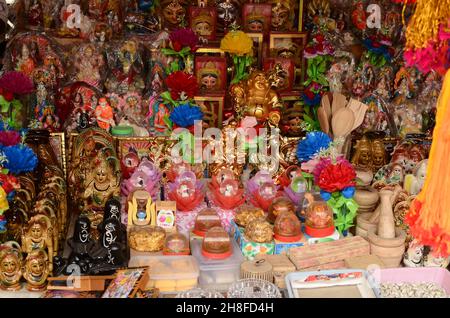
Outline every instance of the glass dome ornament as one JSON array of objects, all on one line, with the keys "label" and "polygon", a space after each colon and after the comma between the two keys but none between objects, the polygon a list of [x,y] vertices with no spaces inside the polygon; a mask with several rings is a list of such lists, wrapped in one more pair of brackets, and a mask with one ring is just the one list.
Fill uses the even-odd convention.
[{"label": "glass dome ornament", "polygon": [[333,234],[335,230],[333,219],[333,212],[332,210],[325,201],[313,201],[308,207],[306,213],[305,229],[305,233],[309,236],[314,237],[324,237],[329,236]]},{"label": "glass dome ornament", "polygon": [[164,245],[163,254],[166,255],[188,255],[190,254],[190,250],[189,241],[186,237],[186,236],[181,233],[174,233],[167,236]]},{"label": "glass dome ornament", "polygon": [[277,286],[265,280],[257,279],[242,279],[235,282],[230,286],[227,294],[228,298],[281,298],[281,293]]},{"label": "glass dome ornament", "polygon": [[301,224],[297,217],[294,213],[286,212],[281,212],[277,217],[274,224],[274,238],[279,241],[286,242],[295,242],[300,240],[302,236],[301,231]]},{"label": "glass dome ornament", "polygon": [[210,208],[206,208],[201,211],[197,215],[193,231],[193,233],[199,236],[204,237],[207,231],[212,228],[215,227],[221,227],[221,222],[220,218],[218,214],[214,209]]},{"label": "glass dome ornament", "polygon": [[231,256],[233,254],[231,240],[227,232],[221,227],[217,226],[212,228],[207,231],[203,239],[202,248],[202,255],[207,258],[212,259],[220,260],[225,259]]}]

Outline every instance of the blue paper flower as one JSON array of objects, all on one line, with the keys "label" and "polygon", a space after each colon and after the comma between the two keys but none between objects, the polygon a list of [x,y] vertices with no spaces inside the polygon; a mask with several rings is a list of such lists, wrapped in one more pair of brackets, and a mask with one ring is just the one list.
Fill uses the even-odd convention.
[{"label": "blue paper flower", "polygon": [[204,115],[200,108],[197,106],[193,106],[188,103],[180,105],[173,110],[169,117],[172,122],[181,127],[188,127],[194,125],[195,120],[202,120]]},{"label": "blue paper flower", "polygon": [[331,199],[332,195],[331,193],[323,190],[320,191],[320,196],[321,196],[323,200],[327,201]]},{"label": "blue paper flower", "polygon": [[354,196],[355,192],[355,187],[351,186],[353,187],[347,187],[345,188],[341,191],[343,196],[348,199],[352,198]]},{"label": "blue paper flower", "polygon": [[4,154],[7,157],[8,161],[3,164],[4,168],[8,169],[13,174],[19,174],[23,172],[28,172],[33,171],[36,167],[38,163],[38,159],[36,155],[31,148],[28,147],[21,144],[16,145],[4,147],[3,145],[0,149]]},{"label": "blue paper flower", "polygon": [[328,148],[331,142],[330,137],[326,134],[317,130],[316,132],[311,132],[307,134],[305,139],[301,140],[298,144],[297,149],[297,157],[300,162],[305,162],[311,160],[319,151],[324,150]]},{"label": "blue paper flower", "polygon": [[315,94],[313,99],[311,99],[305,94],[303,94],[303,99],[305,104],[309,106],[315,106],[319,104],[321,100],[321,96],[318,92],[317,94]]}]

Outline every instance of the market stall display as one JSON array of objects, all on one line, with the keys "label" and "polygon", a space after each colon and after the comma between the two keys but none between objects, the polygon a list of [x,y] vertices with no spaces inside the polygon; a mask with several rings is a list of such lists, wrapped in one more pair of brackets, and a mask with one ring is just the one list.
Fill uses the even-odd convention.
[{"label": "market stall display", "polygon": [[[84,1],[18,0],[7,6],[15,27],[8,31],[0,79],[0,295],[14,292],[52,297],[51,292],[109,298],[201,297],[208,298],[234,297],[277,298],[282,296],[297,297],[403,297],[402,288],[412,297],[445,297],[450,255],[447,184],[447,122],[449,98],[449,0],[382,1],[290,0],[251,1],[239,0]],[[381,267],[381,290],[373,281],[372,267]],[[440,282],[427,272],[431,266],[444,277]],[[396,270],[411,277],[405,280],[391,279]]]}]

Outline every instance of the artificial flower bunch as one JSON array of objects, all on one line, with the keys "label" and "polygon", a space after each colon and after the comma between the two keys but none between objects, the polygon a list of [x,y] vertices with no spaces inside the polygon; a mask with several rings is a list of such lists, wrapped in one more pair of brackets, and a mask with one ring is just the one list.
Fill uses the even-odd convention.
[{"label": "artificial flower bunch", "polygon": [[309,173],[314,183],[320,190],[321,196],[333,210],[335,216],[334,223],[337,229],[341,234],[346,235],[348,229],[352,226],[358,207],[353,198],[355,192],[356,178],[356,173],[352,164],[345,159],[338,151],[336,146],[331,140],[329,136],[322,132],[309,132],[304,139],[299,142],[297,149],[297,156],[300,162],[302,162],[303,178]]},{"label": "artificial flower bunch", "polygon": [[248,75],[247,68],[252,65],[253,59],[253,41],[245,32],[237,30],[232,30],[225,35],[221,42],[220,48],[225,52],[229,53],[232,57],[235,68],[234,77],[230,84],[235,84],[246,78]]},{"label": "artificial flower bunch", "polygon": [[26,131],[16,131],[9,127],[7,123],[0,121],[0,233],[6,231],[6,220],[2,213],[9,209],[9,201],[13,200],[15,193],[21,186],[15,176],[22,173],[33,171],[36,167],[38,163],[37,157],[33,150],[23,143],[23,142]]},{"label": "artificial flower bunch", "polygon": [[[193,55],[197,49],[198,41],[199,41],[198,37],[192,29],[188,28],[183,28],[172,31],[169,36],[170,44],[170,48],[163,48],[162,51],[166,56],[170,56],[179,57],[179,60],[174,61],[170,63],[166,70],[166,73],[169,74],[173,72],[184,70],[186,68],[186,64],[193,59]],[[183,61],[183,63],[179,62]]]},{"label": "artificial flower bunch", "polygon": [[305,89],[303,95],[304,103],[308,106],[315,106],[319,104],[322,94],[327,91],[329,84],[326,78],[326,73],[328,69],[328,65],[331,60],[335,50],[322,34],[318,33],[310,41],[305,49],[305,53],[304,55],[307,60],[307,71],[308,79],[304,82]]},{"label": "artificial flower bunch", "polygon": [[391,40],[383,36],[379,36],[378,38],[374,36],[370,36],[363,40],[363,44],[367,51],[366,55],[368,59],[373,66],[379,67],[383,67],[387,63],[391,63],[392,59],[395,54],[395,50],[393,49]]},{"label": "artificial flower bunch", "polygon": [[10,127],[17,129],[21,128],[23,123],[20,118],[20,113],[22,112],[23,106],[20,100],[16,99],[15,96],[31,93],[34,89],[33,83],[27,76],[20,72],[14,71],[10,71],[3,74],[0,79],[0,112],[2,115],[7,114],[8,118],[3,118]]}]

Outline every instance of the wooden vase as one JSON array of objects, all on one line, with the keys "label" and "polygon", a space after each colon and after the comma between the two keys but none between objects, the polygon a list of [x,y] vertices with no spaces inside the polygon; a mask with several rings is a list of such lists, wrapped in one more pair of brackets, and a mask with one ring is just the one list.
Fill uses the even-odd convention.
[{"label": "wooden vase", "polygon": [[369,220],[372,214],[373,213],[362,213],[357,215],[356,220],[356,230],[355,234],[362,237],[367,240],[368,238],[368,230],[371,229],[376,229],[377,225],[376,223],[371,223]]},{"label": "wooden vase", "polygon": [[384,239],[392,239],[396,237],[395,228],[395,224],[392,206],[391,198],[393,195],[393,191],[387,190],[380,190],[380,218],[378,223],[377,234],[380,237]]}]

